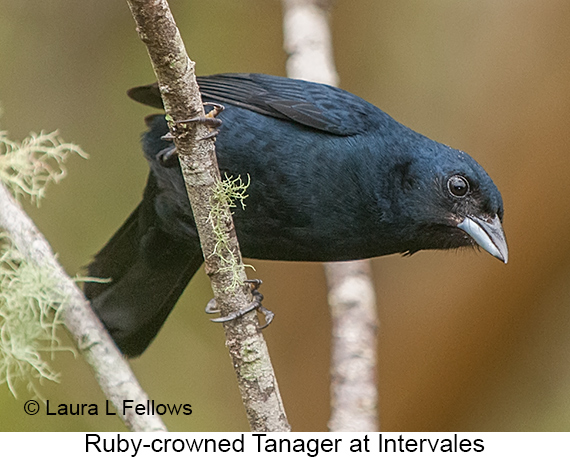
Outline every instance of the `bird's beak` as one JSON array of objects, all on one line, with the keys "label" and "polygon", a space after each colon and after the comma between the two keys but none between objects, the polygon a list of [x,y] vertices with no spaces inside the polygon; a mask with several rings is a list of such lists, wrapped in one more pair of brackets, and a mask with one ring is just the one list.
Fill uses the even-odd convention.
[{"label": "bird's beak", "polygon": [[508,260],[508,250],[505,235],[499,218],[496,214],[492,219],[486,220],[473,216],[468,216],[460,223],[456,226],[471,236],[477,243],[480,246],[495,257],[501,260],[506,264]]}]

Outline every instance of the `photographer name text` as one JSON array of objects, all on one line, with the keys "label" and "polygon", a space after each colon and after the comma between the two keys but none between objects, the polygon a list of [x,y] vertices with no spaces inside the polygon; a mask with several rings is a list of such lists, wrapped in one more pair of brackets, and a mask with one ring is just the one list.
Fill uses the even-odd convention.
[{"label": "photographer name text", "polygon": [[[192,409],[190,404],[186,403],[179,403],[175,404],[165,403],[159,403],[154,400],[148,400],[142,403],[135,403],[135,401],[126,399],[121,402],[119,414],[124,415],[134,412],[134,413],[141,416],[149,415],[157,415],[161,416],[166,415],[176,416],[183,415],[188,416],[192,414]],[[113,416],[118,415],[117,411],[111,402],[107,400],[104,406],[99,405],[95,403],[63,403],[55,404],[46,399],[45,404],[45,415],[50,416],[96,416],[100,415]],[[26,411],[29,414],[36,414],[40,409],[39,404],[34,401],[36,409],[33,413]]]}]

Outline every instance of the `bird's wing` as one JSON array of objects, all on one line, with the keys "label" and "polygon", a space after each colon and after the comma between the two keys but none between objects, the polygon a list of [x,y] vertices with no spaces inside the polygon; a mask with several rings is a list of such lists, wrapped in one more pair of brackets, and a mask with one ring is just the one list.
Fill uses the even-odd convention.
[{"label": "bird's wing", "polygon": [[[206,99],[238,106],[265,115],[294,122],[318,130],[337,135],[346,136],[353,135],[378,126],[382,111],[360,98],[345,91],[330,86],[299,80],[260,74],[219,74],[219,75],[197,77],[202,95]],[[154,84],[133,88],[127,93],[130,97],[139,102],[158,108],[163,107],[158,86]]]}]

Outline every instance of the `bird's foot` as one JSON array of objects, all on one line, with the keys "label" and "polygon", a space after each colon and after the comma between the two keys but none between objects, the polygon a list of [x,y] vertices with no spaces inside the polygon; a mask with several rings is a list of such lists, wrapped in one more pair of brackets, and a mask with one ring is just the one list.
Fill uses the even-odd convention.
[{"label": "bird's foot", "polygon": [[[251,285],[253,300],[251,304],[247,307],[223,317],[211,319],[212,322],[219,323],[227,322],[239,318],[252,311],[256,310],[264,314],[265,324],[259,327],[259,329],[264,329],[271,323],[274,317],[274,313],[263,306],[262,305],[263,295],[258,290],[262,283],[262,281],[258,279],[245,280],[245,282]],[[214,314],[220,311],[214,298],[208,302],[205,312],[209,314]]]},{"label": "bird's foot", "polygon": [[174,121],[178,124],[193,123],[201,123],[213,129],[213,131],[203,137],[198,139],[197,141],[203,141],[207,139],[213,138],[219,134],[219,130],[217,128],[221,126],[222,122],[220,119],[217,119],[217,115],[225,109],[223,105],[216,103],[210,102],[206,102],[203,106],[213,106],[211,110],[203,116],[197,116],[186,120]]},{"label": "bird's foot", "polygon": [[[185,120],[175,121],[176,124],[193,123],[202,123],[207,126],[214,129],[213,131],[203,137],[196,140],[199,141],[204,141],[204,140],[216,137],[219,133],[218,127],[222,124],[221,120],[217,119],[217,115],[225,109],[223,105],[217,103],[207,102],[203,106],[212,106],[213,108],[204,116],[199,116]],[[163,167],[169,168],[178,165],[176,147],[173,145],[162,150],[157,154],[157,158]],[[170,131],[168,133],[162,136],[161,139],[167,141],[172,141],[176,138]]]}]

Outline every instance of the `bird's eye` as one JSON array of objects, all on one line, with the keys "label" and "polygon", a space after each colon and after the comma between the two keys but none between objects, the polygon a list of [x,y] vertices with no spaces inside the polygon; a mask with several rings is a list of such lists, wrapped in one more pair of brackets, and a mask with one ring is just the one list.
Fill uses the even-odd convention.
[{"label": "bird's eye", "polygon": [[448,189],[451,194],[456,197],[463,197],[469,192],[470,188],[467,179],[459,175],[454,176],[450,177],[447,183]]}]

